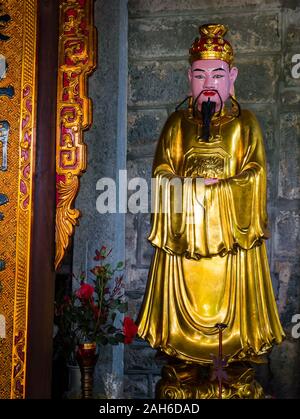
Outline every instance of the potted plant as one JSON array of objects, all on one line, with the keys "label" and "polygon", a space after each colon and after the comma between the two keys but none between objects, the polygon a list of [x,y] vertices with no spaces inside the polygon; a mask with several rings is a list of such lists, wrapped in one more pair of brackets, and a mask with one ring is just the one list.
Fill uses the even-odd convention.
[{"label": "potted plant", "polygon": [[121,343],[130,344],[135,337],[137,328],[132,319],[126,315],[123,321],[118,320],[118,313],[126,314],[128,307],[124,294],[123,275],[123,262],[119,262],[114,267],[106,260],[112,252],[103,245],[100,250],[96,249],[94,259],[96,264],[90,271],[93,275],[93,279],[88,282],[85,273],[81,274],[79,278],[74,277],[72,294],[61,296],[55,303],[55,318],[54,322],[56,326],[55,345],[56,353],[62,356],[69,365],[77,365],[78,361],[83,369],[82,358],[84,357],[91,362],[96,362],[96,349],[101,345],[117,345]]}]

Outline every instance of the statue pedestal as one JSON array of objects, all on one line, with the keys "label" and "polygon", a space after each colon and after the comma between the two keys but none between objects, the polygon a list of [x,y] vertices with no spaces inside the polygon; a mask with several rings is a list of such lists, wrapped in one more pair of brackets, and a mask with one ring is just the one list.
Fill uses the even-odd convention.
[{"label": "statue pedestal", "polygon": [[182,363],[169,364],[163,367],[161,380],[156,384],[156,398],[161,399],[209,399],[213,398],[234,399],[261,399],[265,398],[263,389],[259,383],[254,380],[255,372],[249,363],[235,363],[223,368],[223,374],[226,378],[222,379],[222,397],[220,397],[220,386],[218,378],[213,378],[216,374],[213,367]]}]

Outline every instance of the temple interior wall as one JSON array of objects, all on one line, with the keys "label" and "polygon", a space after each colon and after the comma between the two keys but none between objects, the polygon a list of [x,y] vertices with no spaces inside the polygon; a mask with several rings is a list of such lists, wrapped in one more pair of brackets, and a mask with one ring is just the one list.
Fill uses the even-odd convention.
[{"label": "temple interior wall", "polygon": [[[75,274],[93,264],[94,249],[101,244],[112,247],[114,260],[126,260],[126,290],[131,316],[136,317],[142,300],[153,250],[147,239],[150,229],[150,214],[98,214],[95,202],[100,192],[96,190],[97,180],[103,177],[117,178],[119,171],[127,168],[129,178],[142,177],[150,181],[153,156],[160,131],[167,117],[188,93],[187,73],[188,65],[187,55],[189,46],[197,35],[199,25],[210,21],[224,23],[230,27],[229,38],[236,53],[235,63],[240,70],[236,85],[236,96],[242,107],[253,110],[260,121],[264,135],[268,169],[268,209],[271,237],[267,242],[273,285],[280,316],[287,338],[283,344],[273,349],[266,365],[259,367],[258,375],[268,394],[278,398],[296,397],[300,395],[300,340],[292,337],[292,316],[300,312],[299,236],[300,224],[300,115],[299,110],[300,88],[300,73],[292,75],[292,57],[300,52],[300,1],[258,0],[163,0],[128,0],[128,14],[125,0],[96,0],[95,5],[95,17],[99,35],[98,54],[98,68],[90,79],[89,92],[94,104],[94,120],[92,128],[84,137],[88,148],[88,169],[82,180],[76,204],[83,216],[75,233],[73,266]],[[154,386],[159,377],[161,366],[152,349],[144,342],[136,340],[134,344],[124,348],[105,348],[98,371],[111,370],[124,377],[126,395],[131,398],[153,397]]]}]

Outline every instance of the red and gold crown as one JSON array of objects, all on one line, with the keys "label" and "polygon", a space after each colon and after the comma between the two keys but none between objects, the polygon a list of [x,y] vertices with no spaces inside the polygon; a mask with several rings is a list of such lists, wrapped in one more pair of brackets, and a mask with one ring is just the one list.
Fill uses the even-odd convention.
[{"label": "red and gold crown", "polygon": [[190,63],[200,59],[219,59],[224,61],[231,65],[233,58],[233,51],[232,47],[228,41],[223,38],[227,31],[227,27],[221,24],[206,24],[199,27],[200,38],[198,37],[195,39],[189,51],[190,57]]}]

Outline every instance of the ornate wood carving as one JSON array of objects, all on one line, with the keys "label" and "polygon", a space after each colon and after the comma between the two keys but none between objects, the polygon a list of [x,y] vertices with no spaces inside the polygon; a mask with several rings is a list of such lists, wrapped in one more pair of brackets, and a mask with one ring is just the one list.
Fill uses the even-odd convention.
[{"label": "ornate wood carving", "polygon": [[1,159],[0,171],[1,181],[1,230],[0,257],[2,261],[0,269],[1,273],[0,279],[2,287],[0,298],[1,315],[5,322],[6,332],[0,348],[0,398],[24,398],[26,381],[26,357],[28,333],[28,303],[30,279],[31,244],[31,235],[33,219],[33,188],[35,167],[36,117],[36,73],[37,19],[37,0],[10,0],[1,4],[0,31],[1,50],[0,93],[1,117],[0,127]]},{"label": "ornate wood carving", "polygon": [[60,0],[60,25],[59,54],[57,113],[56,161],[57,181],[56,237],[56,248],[55,269],[61,263],[80,215],[80,211],[74,208],[74,201],[79,189],[79,178],[86,169],[86,146],[83,141],[83,131],[90,127],[92,120],[92,110],[91,101],[87,96],[87,83],[88,77],[93,71],[96,65],[95,30],[93,20],[93,12],[94,0]]}]

